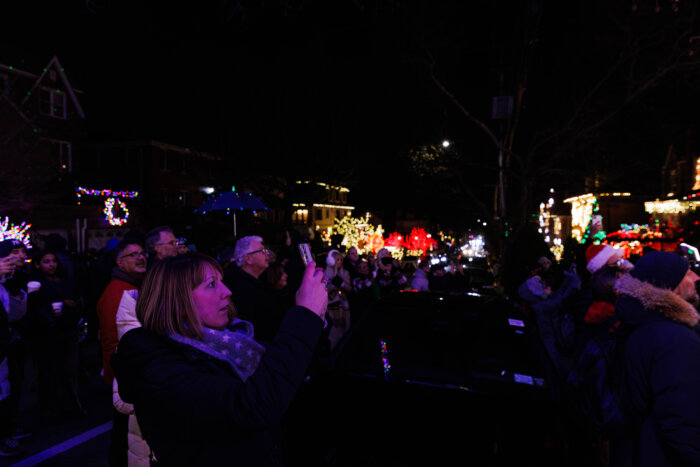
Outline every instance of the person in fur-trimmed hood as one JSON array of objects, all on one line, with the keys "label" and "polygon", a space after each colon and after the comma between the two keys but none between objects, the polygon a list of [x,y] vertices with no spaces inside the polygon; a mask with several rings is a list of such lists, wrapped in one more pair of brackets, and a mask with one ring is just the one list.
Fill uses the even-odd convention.
[{"label": "person in fur-trimmed hood", "polygon": [[619,279],[615,287],[619,295],[616,304],[616,312],[622,324],[635,328],[626,341],[625,349],[627,390],[630,404],[640,422],[636,431],[628,433],[628,438],[611,443],[611,466],[700,466],[700,336],[697,331],[700,317],[696,308],[698,301],[695,283],[699,278],[690,268],[686,259],[675,253],[654,251],[643,256],[637,263],[631,273]]}]

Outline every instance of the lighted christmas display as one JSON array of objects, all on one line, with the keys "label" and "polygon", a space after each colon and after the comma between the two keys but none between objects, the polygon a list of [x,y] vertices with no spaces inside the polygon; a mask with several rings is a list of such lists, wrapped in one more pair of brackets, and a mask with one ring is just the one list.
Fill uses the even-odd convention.
[{"label": "lighted christmas display", "polygon": [[482,257],[487,255],[485,248],[485,243],[483,237],[480,235],[470,235],[468,239],[467,243],[460,248],[462,256],[467,257]]},{"label": "lighted christmas display", "polygon": [[682,230],[676,225],[669,221],[661,223],[657,218],[652,225],[626,224],[622,224],[620,229],[607,235],[605,243],[615,246],[623,250],[625,259],[632,255],[642,255],[644,247],[649,246],[657,250],[675,251],[676,244],[683,241],[681,234]]},{"label": "lighted christmas display", "polygon": [[[99,196],[106,197],[103,211],[105,218],[109,225],[114,226],[123,226],[128,221],[129,213],[126,203],[119,198],[135,199],[140,194],[136,191],[119,191],[107,189],[90,189],[82,187],[76,187],[76,195],[78,198],[78,204],[81,204],[82,196]],[[116,205],[122,212],[122,216],[116,216],[114,211]]]},{"label": "lighted christmas display", "polygon": [[[105,200],[105,207],[103,211],[105,215],[105,218],[110,225],[115,226],[123,226],[127,221],[129,216],[129,212],[125,203],[118,198],[110,197]],[[115,204],[121,209],[123,213],[123,217],[116,217],[113,212]]]},{"label": "lighted christmas display", "polygon": [[375,253],[384,246],[383,235],[383,229],[381,225],[376,227],[369,223],[369,213],[363,218],[358,218],[350,216],[346,216],[340,219],[336,218],[334,224],[333,233],[344,236],[341,244],[347,248],[355,246],[360,254],[370,252]]},{"label": "lighted christmas display", "polygon": [[[553,197],[550,197],[547,203],[540,203],[539,224],[539,231],[544,237],[545,242],[548,244],[557,261],[561,259],[564,249],[561,237],[561,219],[557,216],[552,214],[551,212],[555,202]],[[550,194],[554,194],[554,189],[550,189]]]},{"label": "lighted christmas display", "polygon": [[388,379],[391,366],[388,355],[388,350],[387,345],[385,341],[380,339],[380,348],[382,356],[383,369],[384,377]]},{"label": "lighted christmas display", "polygon": [[401,249],[403,246],[403,236],[396,232],[392,232],[384,241],[384,246],[390,249]]},{"label": "lighted christmas display", "polygon": [[426,252],[435,247],[437,243],[423,228],[413,228],[409,235],[404,239],[404,247],[408,250],[408,255],[415,256],[421,256]]},{"label": "lighted christmas display", "polygon": [[696,161],[696,165],[695,170],[696,171],[695,178],[695,183],[692,189],[693,190],[700,190],[700,159],[699,157]]},{"label": "lighted christmas display", "polygon": [[28,249],[32,248],[29,238],[28,231],[32,226],[23,221],[19,226],[9,222],[9,218],[5,217],[4,221],[0,221],[0,241],[11,239],[15,239],[21,241]]}]

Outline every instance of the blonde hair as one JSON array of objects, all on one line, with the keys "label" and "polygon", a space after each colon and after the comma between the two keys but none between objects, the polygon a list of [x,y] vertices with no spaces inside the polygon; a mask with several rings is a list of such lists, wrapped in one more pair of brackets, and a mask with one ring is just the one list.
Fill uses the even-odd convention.
[{"label": "blonde hair", "polygon": [[[138,295],[136,306],[136,314],[143,327],[157,334],[166,336],[175,333],[188,337],[201,339],[203,335],[201,321],[196,309],[192,293],[205,279],[208,270],[213,270],[223,275],[222,267],[215,259],[200,253],[189,253],[183,255],[161,259],[146,273]],[[234,318],[235,312],[231,302],[229,316]]]}]

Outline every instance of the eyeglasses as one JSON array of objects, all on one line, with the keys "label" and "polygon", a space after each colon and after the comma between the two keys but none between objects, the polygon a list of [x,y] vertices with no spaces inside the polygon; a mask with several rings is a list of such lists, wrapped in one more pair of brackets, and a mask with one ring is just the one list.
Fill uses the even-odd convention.
[{"label": "eyeglasses", "polygon": [[137,251],[139,252],[135,252],[128,254],[123,255],[119,257],[119,259],[128,258],[136,258],[140,256],[147,257],[147,253],[143,251]]},{"label": "eyeglasses", "polygon": [[266,255],[270,253],[270,251],[269,249],[264,247],[264,248],[259,249],[251,252],[245,253],[248,255],[252,255],[261,252]]},{"label": "eyeglasses", "polygon": [[177,240],[172,240],[168,242],[157,243],[155,244],[156,246],[165,245],[177,246],[179,244]]}]

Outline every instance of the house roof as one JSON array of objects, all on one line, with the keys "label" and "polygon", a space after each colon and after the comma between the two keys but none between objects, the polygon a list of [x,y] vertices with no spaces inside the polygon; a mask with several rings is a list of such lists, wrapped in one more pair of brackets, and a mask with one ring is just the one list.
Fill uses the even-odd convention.
[{"label": "house roof", "polygon": [[[30,88],[24,94],[20,102],[13,102],[9,95],[7,99],[26,121],[26,117],[22,112],[22,110],[30,98],[35,89],[40,86],[52,69],[55,71],[78,114],[81,118],[85,118],[85,114],[76,94],[79,90],[73,88],[65,74],[61,65],[57,57],[53,56],[40,75],[38,75],[6,65],[0,63],[0,71],[4,71],[8,73],[23,77],[28,81],[32,83]],[[49,87],[53,88],[56,86],[52,83]]]}]

